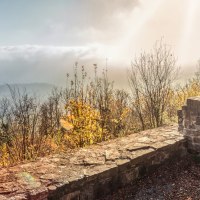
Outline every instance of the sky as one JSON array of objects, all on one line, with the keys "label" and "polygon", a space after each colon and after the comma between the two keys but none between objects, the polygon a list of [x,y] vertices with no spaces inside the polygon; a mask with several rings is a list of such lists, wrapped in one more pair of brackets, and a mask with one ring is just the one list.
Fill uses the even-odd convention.
[{"label": "sky", "polygon": [[200,0],[33,0],[19,0],[15,1],[9,0],[0,0],[0,84],[9,83],[20,83],[43,82],[52,83],[58,85],[62,85],[65,80],[65,76],[67,72],[72,72],[73,66],[75,62],[86,66],[91,70],[95,62],[101,67],[105,67],[106,63],[115,80],[120,80],[122,73],[125,79],[127,69],[135,56],[143,50],[150,50],[157,40],[163,39],[172,49],[181,67],[189,69],[195,66],[200,56],[200,19]]}]

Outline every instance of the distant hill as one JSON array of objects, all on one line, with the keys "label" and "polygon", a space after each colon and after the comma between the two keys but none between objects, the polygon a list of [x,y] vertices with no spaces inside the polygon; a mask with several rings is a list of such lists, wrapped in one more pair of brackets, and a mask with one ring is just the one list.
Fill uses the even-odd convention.
[{"label": "distant hill", "polygon": [[10,87],[13,89],[16,89],[22,92],[25,91],[29,94],[32,95],[33,95],[42,100],[46,99],[51,92],[51,91],[55,86],[51,84],[45,83],[30,83],[26,84],[11,84],[10,83],[8,88],[8,85],[0,85],[0,98],[5,97],[10,97],[10,91],[9,86]]}]

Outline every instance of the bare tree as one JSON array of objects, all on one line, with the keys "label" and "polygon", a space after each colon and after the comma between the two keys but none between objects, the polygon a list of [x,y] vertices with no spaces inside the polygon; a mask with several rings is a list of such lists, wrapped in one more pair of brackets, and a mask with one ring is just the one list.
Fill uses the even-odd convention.
[{"label": "bare tree", "polygon": [[60,120],[62,116],[62,112],[63,110],[61,102],[61,98],[62,94],[57,88],[54,88],[52,91],[51,95],[49,96],[48,100],[43,103],[40,108],[40,134],[45,135],[49,135],[54,136],[52,135],[57,134],[60,129]]},{"label": "bare tree", "polygon": [[[18,149],[18,157],[22,159],[27,159],[28,157],[32,157],[32,152],[31,148],[35,145],[36,141],[36,137],[38,133],[37,127],[38,125],[38,116],[39,118],[38,112],[39,106],[38,108],[38,103],[34,97],[29,96],[25,89],[22,93],[18,88],[13,88],[9,86],[8,86],[10,90],[11,98],[6,101],[9,101],[9,108],[6,117],[5,121],[7,122],[6,127],[7,135],[8,135],[13,138],[12,139],[12,145],[15,145],[16,149]],[[5,108],[6,108],[6,104],[3,104]],[[5,126],[5,123],[1,124]]]},{"label": "bare tree", "polygon": [[173,54],[170,48],[165,44],[161,41],[156,43],[152,51],[149,53],[144,52],[140,54],[140,56],[135,58],[135,59],[132,63],[131,69],[129,75],[129,81],[134,100],[133,107],[139,118],[141,123],[142,129],[145,129],[148,123],[150,127],[157,127],[163,125],[163,120],[164,113],[168,104],[169,98],[169,93],[173,82],[177,74],[176,59]]}]

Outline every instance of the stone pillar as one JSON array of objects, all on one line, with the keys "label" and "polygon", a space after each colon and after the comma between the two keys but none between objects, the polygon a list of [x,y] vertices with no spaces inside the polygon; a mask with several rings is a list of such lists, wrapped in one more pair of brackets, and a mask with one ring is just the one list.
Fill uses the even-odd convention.
[{"label": "stone pillar", "polygon": [[178,131],[183,131],[184,126],[183,125],[183,114],[182,110],[178,110],[177,112],[178,118]]},{"label": "stone pillar", "polygon": [[200,97],[192,97],[187,99],[186,103],[187,104],[182,107],[182,110],[178,110],[177,112],[178,118],[178,130],[183,133],[186,139],[187,139],[187,143],[188,151],[195,154],[200,155]]}]

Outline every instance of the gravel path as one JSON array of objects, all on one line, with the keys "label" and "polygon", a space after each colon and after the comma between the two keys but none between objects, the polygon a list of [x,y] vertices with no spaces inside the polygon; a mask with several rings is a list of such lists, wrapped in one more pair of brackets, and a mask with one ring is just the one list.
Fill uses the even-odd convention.
[{"label": "gravel path", "polygon": [[166,165],[159,167],[157,171],[153,173],[149,176],[147,176],[133,183],[125,188],[120,189],[115,193],[100,200],[200,200],[200,165],[193,157],[188,157],[188,158],[178,162],[171,162]]}]

